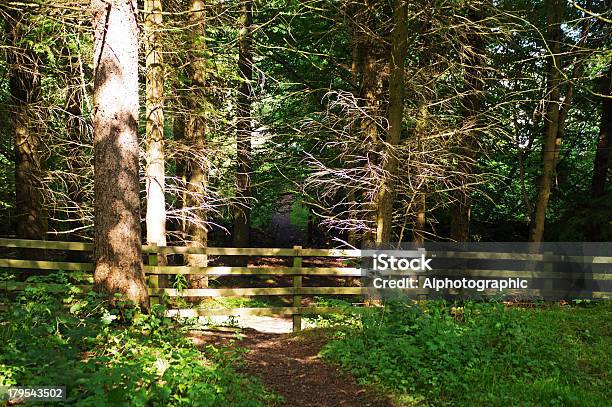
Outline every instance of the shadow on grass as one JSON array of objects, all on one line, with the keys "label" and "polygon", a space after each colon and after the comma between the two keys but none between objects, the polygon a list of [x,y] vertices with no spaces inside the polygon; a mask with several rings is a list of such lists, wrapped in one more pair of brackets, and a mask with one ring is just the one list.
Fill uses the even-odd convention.
[{"label": "shadow on grass", "polygon": [[68,283],[64,292],[51,292],[38,288],[29,288],[18,297],[2,300],[10,306],[0,313],[0,385],[37,386],[66,386],[68,396],[65,404],[88,406],[263,406],[276,403],[277,397],[265,390],[259,381],[237,373],[235,369],[242,359],[240,349],[216,348],[212,346],[199,350],[183,336],[187,327],[163,317],[163,309],[156,309],[151,315],[144,315],[120,301],[118,307],[112,309],[95,293],[82,294]]}]

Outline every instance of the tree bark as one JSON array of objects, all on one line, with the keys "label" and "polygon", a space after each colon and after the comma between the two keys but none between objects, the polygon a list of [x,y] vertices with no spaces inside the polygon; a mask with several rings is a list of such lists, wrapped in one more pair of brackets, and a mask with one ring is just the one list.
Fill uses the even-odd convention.
[{"label": "tree bark", "polygon": [[149,304],[142,264],[142,252],[140,235],[139,162],[139,149],[137,136],[139,104],[138,95],[138,45],[137,2],[133,0],[92,0],[94,39],[94,107],[93,118],[94,140],[94,167],[95,223],[94,253],[96,264],[94,274],[94,285],[96,290],[105,292],[111,295],[119,293],[147,310]]},{"label": "tree bark", "polygon": [[[363,23],[360,45],[362,46],[360,52],[362,59],[361,67],[362,71],[360,89],[360,103],[363,103],[363,109],[366,113],[360,118],[359,123],[364,145],[364,152],[367,158],[368,165],[375,165],[377,161],[375,151],[379,141],[379,131],[376,119],[380,115],[381,81],[377,57],[378,46],[370,31],[374,26],[374,17],[371,4],[365,4]],[[370,246],[376,243],[376,236],[377,196],[369,196],[368,191],[362,191],[361,197],[365,221],[367,226],[362,236],[362,245]]]},{"label": "tree bark", "polygon": [[561,76],[560,71],[562,62],[561,53],[561,39],[562,33],[561,29],[562,11],[561,0],[547,0],[544,5],[547,12],[547,31],[546,40],[551,53],[548,71],[548,100],[545,118],[545,133],[542,158],[543,162],[542,171],[538,187],[538,196],[536,202],[535,212],[529,238],[530,242],[541,242],[544,233],[546,214],[552,186],[557,153],[560,147],[561,139],[557,137],[559,133],[560,105],[560,88]]},{"label": "tree bark", "polygon": [[[425,231],[427,223],[427,188],[425,179],[418,179],[419,184],[415,193],[415,217],[414,226],[412,232],[412,242],[416,245],[422,245],[425,240]],[[418,111],[417,122],[414,130],[417,140],[417,151],[422,154],[423,146],[422,138],[425,134],[429,117],[429,101],[432,96],[428,94],[424,96]],[[424,177],[422,172],[418,178]]]},{"label": "tree bark", "polygon": [[[162,5],[161,0],[145,0],[146,70],[146,166],[145,175],[146,197],[146,225],[147,243],[166,247],[166,218],[165,195],[165,168],[164,145],[164,74],[161,32],[163,26]],[[162,266],[167,265],[166,255],[158,254],[158,265]]]},{"label": "tree bark", "polygon": [[252,26],[253,22],[252,7],[252,0],[242,0],[240,20],[241,27],[238,38],[239,54],[238,64],[241,78],[241,82],[238,90],[237,107],[237,163],[236,186],[236,196],[239,202],[234,211],[234,221],[233,242],[235,247],[248,247],[250,238],[251,203],[249,199],[251,192],[250,184],[251,164],[251,107],[253,92],[251,81],[253,73]]},{"label": "tree bark", "polygon": [[415,222],[414,227],[412,233],[412,243],[418,245],[422,245],[425,240],[426,216],[426,203],[427,196],[425,192],[418,192],[416,199],[416,211]]},{"label": "tree bark", "polygon": [[[361,15],[359,6],[350,2],[345,2],[347,16],[352,19],[353,17],[357,22],[352,24],[352,57],[350,73],[351,73],[352,84],[355,90],[355,99],[357,100],[358,96],[357,93],[360,88],[363,71],[363,62],[364,46],[359,24]],[[354,187],[348,187],[347,192],[348,218],[349,226],[347,233],[347,243],[353,248],[357,243],[357,235],[355,227],[351,227],[357,219],[358,210],[357,195]],[[357,126],[353,125],[350,130],[352,136],[355,132]]]},{"label": "tree bark", "polygon": [[387,152],[383,166],[383,171],[386,178],[381,185],[377,201],[377,217],[376,244],[389,243],[393,224],[393,202],[395,198],[395,179],[398,174],[398,161],[394,149],[400,143],[404,106],[404,62],[407,52],[407,3],[403,0],[396,0],[393,13],[394,25],[392,36],[392,46],[390,62],[389,97],[388,122],[389,128],[387,142]]},{"label": "tree bark", "polygon": [[[482,101],[482,79],[480,73],[480,68],[482,64],[482,54],[484,46],[481,36],[476,32],[470,32],[467,37],[465,54],[467,54],[465,59],[466,69],[466,80],[465,89],[467,93],[463,101],[465,111],[463,123],[467,131],[459,151],[463,159],[459,165],[461,188],[454,192],[455,201],[451,210],[451,239],[458,242],[469,242],[472,204],[468,183],[474,170],[474,163],[478,146],[474,128],[478,127],[478,116],[480,112]],[[472,23],[477,24],[479,17],[476,11],[470,9],[469,18]]]},{"label": "tree bark", "polygon": [[[21,41],[24,34],[24,15],[18,12],[13,12],[8,15],[6,27],[7,41],[10,47],[7,53],[7,62],[9,73],[9,83],[12,105],[11,112],[15,160],[16,220],[16,237],[26,239],[44,239],[47,229],[46,219],[43,208],[42,179],[43,161],[41,151],[41,141],[35,128],[36,116],[36,105],[40,98],[41,87],[38,57],[27,45],[22,45]],[[38,255],[33,251],[28,251],[25,255],[34,259]]]},{"label": "tree bark", "polygon": [[592,198],[602,198],[606,193],[606,186],[610,164],[610,150],[612,147],[611,137],[612,133],[612,65],[602,80],[602,109],[600,129],[598,139],[592,179],[591,194]]},{"label": "tree bark", "polygon": [[[185,223],[187,246],[205,248],[208,243],[208,231],[205,222],[208,214],[204,208],[208,179],[208,175],[204,163],[204,159],[206,143],[207,123],[206,113],[207,107],[207,94],[205,88],[207,84],[206,51],[205,38],[206,34],[205,25],[205,3],[201,0],[191,0],[189,24],[191,32],[191,63],[188,69],[190,84],[190,95],[187,95],[187,105],[190,113],[185,126],[185,136],[194,152],[195,159],[188,159],[187,164],[186,179],[187,183],[185,205],[191,212]],[[185,258],[187,265],[197,267],[206,267],[208,258],[205,254],[187,254]],[[189,287],[194,288],[204,288],[208,286],[208,278],[197,275],[188,275]]]}]

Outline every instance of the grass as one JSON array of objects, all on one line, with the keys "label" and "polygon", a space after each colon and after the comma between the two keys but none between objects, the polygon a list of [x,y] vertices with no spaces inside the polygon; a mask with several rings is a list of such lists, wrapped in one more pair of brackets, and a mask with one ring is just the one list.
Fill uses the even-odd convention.
[{"label": "grass", "polygon": [[610,381],[611,366],[609,356],[612,345],[612,309],[609,302],[579,306],[544,305],[533,308],[508,308],[501,304],[489,303],[472,303],[454,306],[438,301],[422,304],[391,303],[382,311],[364,313],[357,324],[351,319],[352,328],[336,331],[335,338],[320,352],[324,358],[339,364],[365,384],[376,384],[394,395],[400,405],[409,406],[598,406],[607,405],[612,396]]},{"label": "grass", "polygon": [[198,349],[184,337],[189,325],[179,324],[165,317],[163,307],[155,308],[150,315],[144,315],[119,300],[116,306],[111,307],[94,293],[83,295],[60,273],[43,279],[66,285],[65,291],[52,294],[41,288],[29,288],[16,298],[11,298],[9,309],[0,313],[0,386],[66,386],[68,395],[66,404],[82,406],[231,406],[253,407],[270,405],[278,401],[278,397],[265,390],[260,382],[238,373],[235,369],[242,359],[242,350],[211,347]]}]

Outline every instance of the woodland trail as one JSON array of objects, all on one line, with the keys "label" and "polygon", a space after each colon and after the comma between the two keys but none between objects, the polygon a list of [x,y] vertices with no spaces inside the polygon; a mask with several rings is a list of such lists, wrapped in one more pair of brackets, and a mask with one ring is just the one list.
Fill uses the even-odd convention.
[{"label": "woodland trail", "polygon": [[[344,373],[336,366],[326,363],[317,356],[327,340],[321,332],[311,331],[299,335],[263,333],[249,328],[241,333],[243,339],[232,343],[235,345],[249,350],[244,356],[244,364],[240,369],[243,373],[260,378],[264,385],[284,398],[282,406],[293,407],[390,407],[394,405],[388,397],[358,385],[352,377]],[[208,332],[191,338],[200,347],[211,343],[217,346],[232,344],[231,340],[237,336],[233,333],[221,332]]]}]

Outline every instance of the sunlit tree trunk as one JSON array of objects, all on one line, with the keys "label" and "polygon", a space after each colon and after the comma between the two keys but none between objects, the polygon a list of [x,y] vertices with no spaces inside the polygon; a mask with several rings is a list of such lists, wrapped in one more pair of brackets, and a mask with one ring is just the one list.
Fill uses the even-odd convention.
[{"label": "sunlit tree trunk", "polygon": [[234,211],[234,221],[233,242],[235,247],[248,247],[250,238],[250,223],[251,217],[250,203],[251,186],[250,188],[251,165],[251,107],[253,91],[251,82],[253,73],[252,27],[253,21],[252,10],[253,4],[251,0],[242,0],[241,4],[240,21],[241,26],[238,38],[239,54],[238,62],[241,79],[238,91],[237,106],[237,163],[236,186],[236,196],[239,202]]},{"label": "sunlit tree trunk", "polygon": [[137,2],[133,0],[92,0],[94,40],[94,105],[93,120],[94,138],[95,248],[94,252],[96,263],[94,274],[95,289],[111,294],[120,293],[141,307],[148,308],[148,294],[141,260],[139,180],[139,149],[137,136],[139,104],[138,95],[138,45]]},{"label": "sunlit tree trunk", "polygon": [[404,61],[407,51],[407,5],[404,0],[396,0],[393,13],[394,25],[392,36],[392,48],[390,62],[389,97],[388,120],[389,127],[387,140],[388,149],[383,166],[385,179],[380,189],[377,205],[377,217],[376,240],[377,244],[389,242],[392,228],[393,202],[395,198],[395,180],[398,170],[398,163],[394,149],[400,142],[404,107]]},{"label": "sunlit tree trunk", "polygon": [[[146,227],[147,243],[166,247],[166,220],[165,187],[164,127],[164,112],[163,108],[164,100],[164,74],[161,31],[163,27],[162,4],[161,0],[145,0],[145,6],[146,68],[146,144],[145,159],[146,163],[145,174],[146,198]],[[167,265],[166,255],[158,254],[158,265]]]},{"label": "sunlit tree trunk", "polygon": [[602,95],[605,96],[601,98],[602,104],[602,110],[600,128],[594,165],[591,189],[591,197],[596,198],[603,197],[606,193],[606,186],[609,170],[610,172],[610,150],[612,147],[611,137],[612,133],[612,68],[611,66],[602,81]]},{"label": "sunlit tree trunk", "polygon": [[[47,230],[46,219],[43,208],[42,179],[42,165],[41,142],[34,124],[36,123],[37,107],[40,97],[41,88],[38,57],[28,46],[26,42],[21,43],[26,28],[23,14],[16,12],[8,14],[6,26],[6,38],[9,46],[7,54],[7,59],[9,75],[9,84],[12,104],[11,115],[15,158],[16,222],[16,234],[18,238],[31,239],[44,239]],[[26,252],[25,255],[38,256],[33,252]]]},{"label": "sunlit tree trunk", "polygon": [[[418,184],[415,193],[414,204],[414,226],[412,232],[412,243],[419,245],[423,245],[425,238],[425,231],[427,223],[427,186],[421,170],[418,170],[417,179]],[[423,150],[423,140],[426,131],[429,118],[429,95],[423,95],[423,99],[417,113],[417,123],[414,130],[417,141],[417,150],[420,154]]]},{"label": "sunlit tree trunk", "polygon": [[[185,206],[191,210],[186,219],[185,226],[187,245],[191,247],[207,247],[208,241],[208,231],[205,223],[207,216],[205,208],[206,191],[208,182],[207,172],[204,159],[206,144],[207,123],[206,112],[208,108],[207,95],[205,88],[207,86],[206,45],[205,38],[206,34],[205,25],[206,14],[204,0],[191,0],[189,24],[190,28],[190,57],[191,63],[188,70],[190,85],[190,94],[186,96],[189,113],[185,125],[185,136],[193,152],[193,157],[187,160],[186,177],[187,183],[186,187]],[[197,267],[207,267],[207,255],[199,254],[189,254],[185,256],[187,265]],[[189,275],[188,279],[192,288],[203,288],[208,286],[208,278],[196,275]]]},{"label": "sunlit tree trunk", "polygon": [[534,217],[530,233],[530,242],[541,242],[544,233],[546,214],[553,181],[557,152],[560,147],[561,140],[558,136],[560,112],[560,97],[561,65],[562,61],[561,54],[561,29],[562,9],[561,0],[548,0],[544,3],[547,14],[547,29],[546,40],[551,53],[549,61],[548,84],[547,83],[548,96],[545,119],[545,133],[542,157],[543,164],[540,179]]}]

